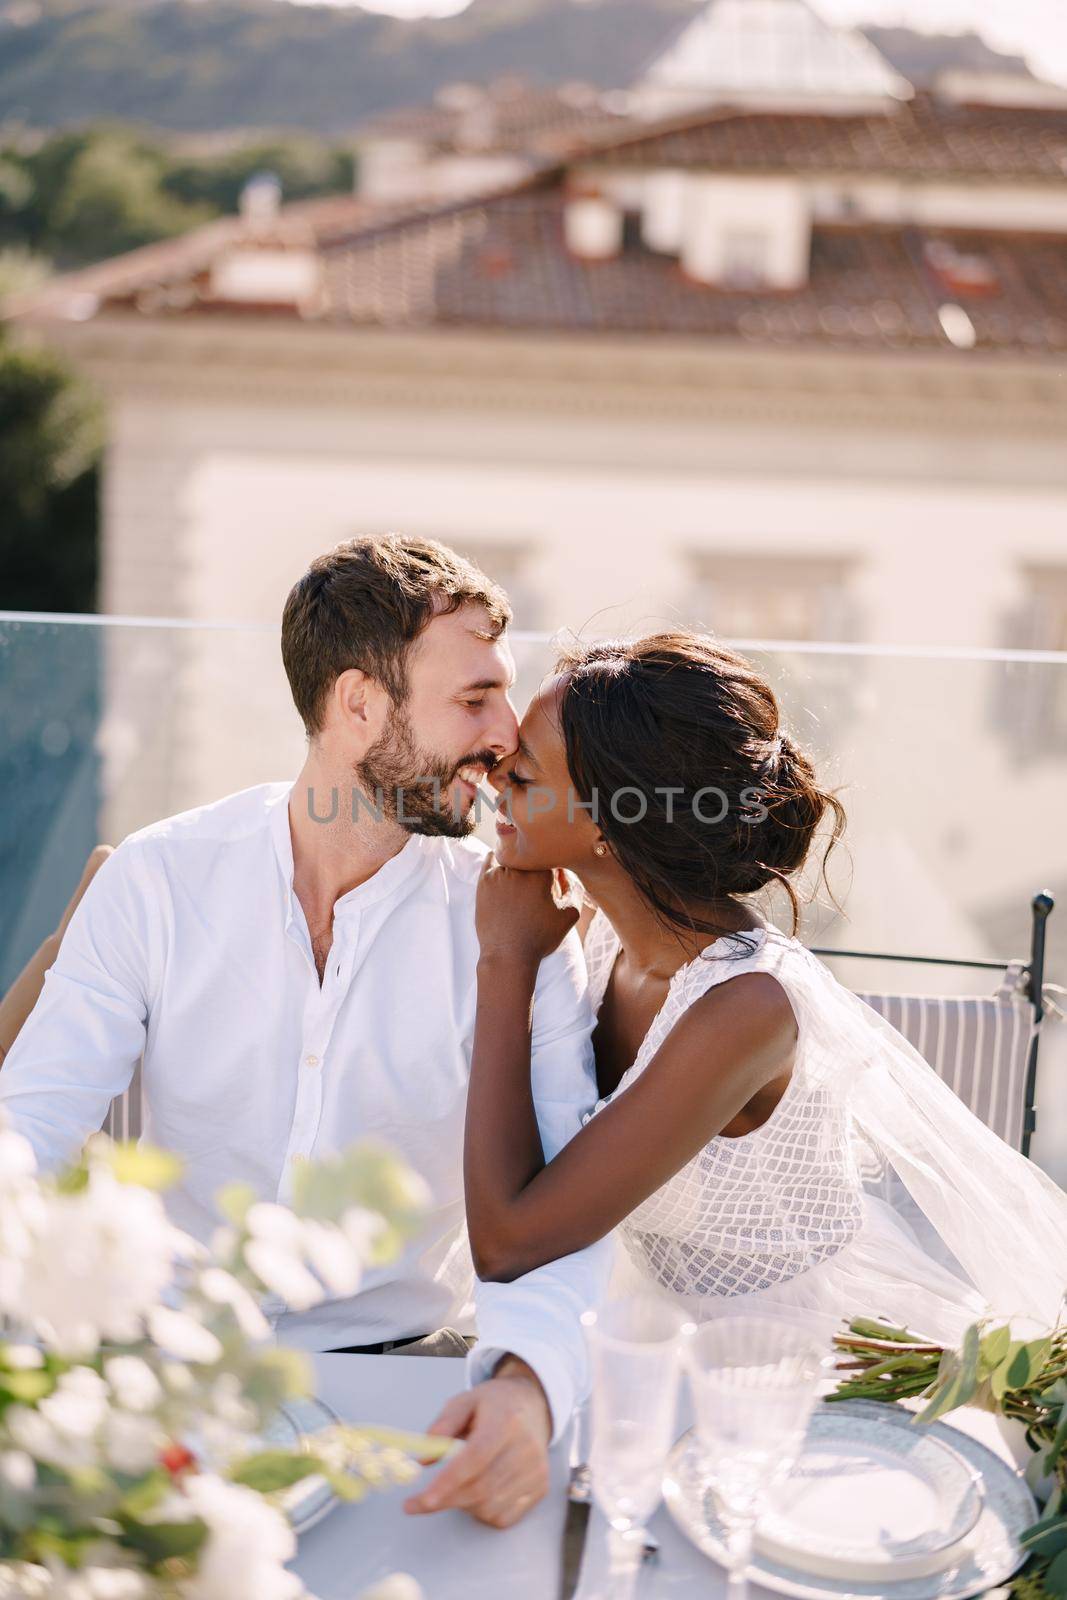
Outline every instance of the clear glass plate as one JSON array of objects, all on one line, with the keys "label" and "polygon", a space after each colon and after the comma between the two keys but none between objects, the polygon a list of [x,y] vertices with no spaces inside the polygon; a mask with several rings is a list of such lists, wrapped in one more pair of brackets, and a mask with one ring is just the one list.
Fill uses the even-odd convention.
[{"label": "clear glass plate", "polygon": [[[768,1589],[804,1600],[947,1600],[965,1600],[1005,1583],[1027,1559],[1019,1544],[1019,1535],[1038,1518],[1036,1503],[1021,1474],[998,1455],[962,1431],[940,1422],[922,1429],[926,1436],[942,1439],[979,1474],[983,1490],[981,1513],[971,1533],[955,1546],[948,1564],[922,1576],[904,1577],[895,1571],[872,1580],[814,1575],[756,1548],[748,1570],[750,1579]],[[687,1537],[715,1563],[724,1565],[726,1533],[702,1468],[698,1443],[691,1432],[680,1440],[669,1458],[663,1488],[669,1513]],[[894,1414],[910,1423],[910,1413],[874,1402],[846,1401],[819,1409],[834,1409],[875,1419],[881,1427]]]},{"label": "clear glass plate", "polygon": [[[264,1431],[264,1443],[292,1449],[311,1439],[315,1433],[339,1423],[341,1419],[319,1399],[299,1399],[287,1401]],[[339,1503],[336,1494],[322,1477],[313,1476],[302,1480],[279,1496],[279,1502],[298,1537],[317,1524]]]},{"label": "clear glass plate", "polygon": [[788,1479],[778,1487],[756,1530],[756,1547],[773,1558],[819,1576],[859,1577],[870,1581],[918,1576],[950,1564],[955,1547],[974,1529],[982,1510],[982,1485],[976,1471],[943,1439],[913,1425],[909,1415],[887,1406],[874,1418],[844,1410],[839,1403],[822,1406],[812,1418],[802,1453]]}]

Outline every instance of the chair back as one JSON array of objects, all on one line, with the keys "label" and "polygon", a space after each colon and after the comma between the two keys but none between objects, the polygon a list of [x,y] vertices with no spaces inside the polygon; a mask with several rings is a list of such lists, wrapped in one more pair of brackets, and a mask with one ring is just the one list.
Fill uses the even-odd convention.
[{"label": "chair back", "polygon": [[139,1062],[130,1085],[126,1092],[112,1101],[102,1131],[112,1139],[119,1142],[136,1141],[141,1136],[143,1124],[141,1075],[142,1068]]},{"label": "chair back", "polygon": [[906,994],[860,993],[860,997],[905,1037],[954,1092],[982,1122],[1015,1148],[1023,1149],[1027,1120],[1027,1085],[1031,1043],[1036,1025],[1034,1010],[1021,988],[1022,968],[1010,967],[1001,989],[990,997],[952,997]]}]

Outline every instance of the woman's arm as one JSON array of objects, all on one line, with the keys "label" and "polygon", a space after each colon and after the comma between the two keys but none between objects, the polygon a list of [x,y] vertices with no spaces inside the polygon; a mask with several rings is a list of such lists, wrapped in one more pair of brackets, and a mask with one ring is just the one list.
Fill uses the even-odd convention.
[{"label": "woman's arm", "polygon": [[796,1022],[783,988],[768,973],[743,974],[719,984],[688,1009],[638,1079],[573,1138],[548,1166],[544,1165],[530,1085],[530,1020],[533,989],[542,948],[549,941],[555,913],[548,885],[515,887],[509,918],[496,918],[507,934],[482,939],[478,1006],[467,1114],[465,1177],[468,1229],[476,1268],[481,1278],[506,1282],[543,1264],[582,1249],[611,1230],[729,1124],[761,1089],[784,1073],[796,1039]]}]

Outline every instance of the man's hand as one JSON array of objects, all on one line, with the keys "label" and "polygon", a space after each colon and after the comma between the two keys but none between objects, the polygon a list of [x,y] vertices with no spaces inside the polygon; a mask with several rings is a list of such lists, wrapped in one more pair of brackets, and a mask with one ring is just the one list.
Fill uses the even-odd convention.
[{"label": "man's hand", "polygon": [[498,1528],[509,1528],[546,1495],[549,1483],[548,1448],[551,1436],[551,1417],[543,1389],[531,1368],[516,1357],[506,1356],[491,1379],[451,1399],[428,1431],[432,1435],[463,1439],[464,1447],[440,1471],[426,1490],[406,1501],[404,1509],[413,1515],[455,1508],[465,1509],[478,1520]]}]

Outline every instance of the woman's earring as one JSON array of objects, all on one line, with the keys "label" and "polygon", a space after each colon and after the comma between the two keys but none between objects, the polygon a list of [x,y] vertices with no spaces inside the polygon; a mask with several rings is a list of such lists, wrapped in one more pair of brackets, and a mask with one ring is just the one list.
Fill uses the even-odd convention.
[{"label": "woman's earring", "polygon": [[607,844],[602,841],[595,844],[593,853],[598,857],[602,858],[607,855],[608,849]]}]

